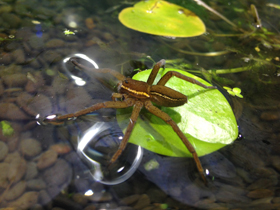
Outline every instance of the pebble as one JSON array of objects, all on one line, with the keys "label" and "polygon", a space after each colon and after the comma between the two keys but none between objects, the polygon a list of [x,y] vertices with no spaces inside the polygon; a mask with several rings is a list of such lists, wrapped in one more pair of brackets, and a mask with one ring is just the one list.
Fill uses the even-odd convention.
[{"label": "pebble", "polygon": [[30,36],[30,38],[27,42],[31,47],[32,48],[36,50],[38,50],[44,47],[44,37],[41,37],[43,38],[36,36],[38,35],[34,35]]},{"label": "pebble", "polygon": [[4,197],[5,200],[9,201],[14,200],[23,194],[26,188],[26,183],[25,181],[21,181],[17,183],[5,192]]},{"label": "pebble", "polygon": [[2,79],[5,85],[9,87],[9,88],[14,87],[21,87],[25,86],[27,82],[27,78],[26,74],[20,73],[15,73],[15,74],[3,76]]},{"label": "pebble", "polygon": [[274,197],[267,197],[265,198],[257,199],[252,201],[249,205],[252,206],[263,204],[271,204],[272,198]]},{"label": "pebble", "polygon": [[[249,193],[249,191],[245,189],[244,189],[243,185],[242,187],[237,186],[227,185],[223,183],[222,183],[218,184],[218,185],[220,189],[218,189],[222,192],[223,191],[228,192],[226,191],[233,193],[237,195],[244,195]],[[217,181],[215,185],[217,186]]]},{"label": "pebble", "polygon": [[61,194],[53,198],[53,202],[57,204],[55,205],[64,208],[62,209],[69,210],[82,210],[83,208],[82,206],[78,204],[71,200],[67,194],[63,195]]},{"label": "pebble", "polygon": [[0,95],[1,97],[4,93],[4,89],[5,91],[4,86],[2,80],[0,78]]},{"label": "pebble", "polygon": [[88,202],[88,200],[86,196],[82,194],[78,193],[75,193],[72,198],[74,202],[75,202],[83,206],[85,206]]},{"label": "pebble", "polygon": [[27,167],[26,165],[26,161],[22,158],[16,158],[18,159],[13,159],[9,165],[8,173],[8,177],[9,181],[13,182],[14,183],[18,182],[24,176],[26,172]]},{"label": "pebble", "polygon": [[12,57],[11,53],[2,52],[0,55],[0,57],[1,63],[7,65],[11,63],[12,61]]},{"label": "pebble", "polygon": [[85,209],[84,207],[84,210],[96,210],[97,209],[95,205],[93,204],[88,205]]},{"label": "pebble", "polygon": [[113,35],[110,33],[107,32],[103,33],[103,38],[107,41],[113,41],[115,39]]},{"label": "pebble", "polygon": [[68,163],[64,160],[62,159],[58,159],[54,165],[45,170],[43,174],[43,178],[47,185],[54,186],[61,186],[61,185],[69,183],[70,179],[71,181],[72,174],[72,170]]},{"label": "pebble", "polygon": [[274,192],[272,190],[266,189],[255,189],[257,190],[250,191],[247,195],[247,197],[251,198],[256,199],[264,198],[273,196]]},{"label": "pebble", "polygon": [[12,10],[13,9],[11,5],[2,5],[0,8],[0,14],[5,12],[10,13]]},{"label": "pebble", "polygon": [[109,192],[100,192],[95,193],[93,195],[89,196],[88,197],[89,200],[95,202],[104,202],[111,201],[113,197],[112,196]]},{"label": "pebble", "polygon": [[272,164],[275,169],[277,169],[278,172],[280,172],[280,165],[279,156],[272,156],[271,159]]},{"label": "pebble", "polygon": [[86,18],[85,20],[85,24],[88,29],[92,29],[96,27],[96,24],[95,26],[94,22],[92,18]]},{"label": "pebble", "polygon": [[13,53],[11,53],[13,61],[17,64],[23,64],[25,61],[25,54],[23,50],[21,49],[17,49],[15,50],[11,52]]},{"label": "pebble", "polygon": [[280,112],[278,111],[265,111],[261,113],[260,117],[262,120],[269,121],[275,121],[280,119]]},{"label": "pebble", "polygon": [[7,163],[0,163],[0,188],[6,189],[4,188],[8,187],[9,184],[8,179],[8,174],[9,164]]},{"label": "pebble", "polygon": [[115,209],[116,210],[134,210],[134,208],[133,207],[125,206],[120,206]]},{"label": "pebble", "polygon": [[16,15],[12,13],[3,13],[2,16],[3,19],[7,25],[7,27],[11,28],[13,29],[18,28],[21,23],[21,19]]},{"label": "pebble", "polygon": [[39,113],[42,117],[43,116],[49,115],[49,113],[52,113],[52,105],[50,100],[49,97],[48,97],[43,94],[36,94],[36,96],[33,96],[27,93],[21,93],[17,98],[17,104],[23,108],[27,113],[33,116],[35,116]]},{"label": "pebble", "polygon": [[276,178],[272,177],[270,179],[266,178],[263,178],[259,179],[247,187],[248,191],[249,190],[264,189],[272,187],[277,185],[278,181],[277,176]]},{"label": "pebble", "polygon": [[273,203],[280,203],[280,197],[274,197],[272,200]]},{"label": "pebble", "polygon": [[71,150],[72,152],[72,148],[68,145],[70,144],[60,143],[59,144],[55,144],[50,147],[50,149],[55,151],[57,154],[62,155],[69,153]]},{"label": "pebble", "polygon": [[18,159],[22,158],[21,157],[18,151],[12,153],[10,153],[7,155],[4,161],[5,163],[9,163],[10,164],[13,160]]},{"label": "pebble", "polygon": [[118,203],[114,202],[110,201],[112,202],[104,202],[100,203],[97,205],[98,209],[116,209],[118,205],[116,204]]},{"label": "pebble", "polygon": [[162,202],[162,204],[165,200],[167,196],[168,195],[161,190],[157,188],[150,188],[147,192],[147,194],[149,197],[151,201],[151,203],[155,203]]},{"label": "pebble", "polygon": [[129,196],[122,199],[120,201],[121,204],[130,205],[134,204],[135,203],[140,199],[140,195],[139,194],[135,194],[130,196]]},{"label": "pebble", "polygon": [[42,149],[41,147],[41,143],[35,139],[31,138],[27,138],[29,139],[25,139],[21,140],[20,145],[20,150],[23,155],[27,157],[32,157],[36,156],[41,153]]},{"label": "pebble", "polygon": [[65,46],[65,42],[63,40],[59,39],[53,39],[49,40],[47,43],[46,41],[45,47],[48,48],[56,48],[63,47]]},{"label": "pebble", "polygon": [[41,72],[37,72],[33,73],[27,73],[27,79],[28,79],[27,83],[25,87],[26,92],[33,93],[33,92],[37,92],[39,88],[44,86],[45,85],[45,81],[43,77]]},{"label": "pebble", "polygon": [[0,117],[1,119],[14,120],[30,120],[30,116],[29,116],[24,112],[17,106],[13,103],[0,103],[0,108],[1,112],[0,113]]},{"label": "pebble", "polygon": [[[72,87],[68,89],[67,95],[64,101],[64,102],[66,105],[67,113],[72,113],[85,108],[91,105],[92,105],[92,98],[84,88],[80,87],[70,86]],[[77,97],[78,96],[80,97]]]},{"label": "pebble", "polygon": [[36,191],[45,189],[46,188],[46,184],[42,179],[38,178],[39,179],[34,179],[27,181],[27,188],[30,190],[36,190]]},{"label": "pebble", "polygon": [[7,144],[3,143],[5,142],[0,141],[0,161],[4,160],[8,153],[8,148]]},{"label": "pebble", "polygon": [[264,161],[259,154],[256,153],[256,151],[250,150],[247,146],[242,143],[236,143],[238,144],[233,144],[227,152],[228,152],[227,157],[230,157],[230,161],[236,166],[234,167],[240,166],[240,168],[245,168],[250,170],[251,169],[259,167],[263,167],[265,166]]},{"label": "pebble", "polygon": [[227,191],[223,191],[221,190],[215,195],[218,202],[231,203],[250,203],[251,201],[251,199],[246,197],[242,195],[237,195],[234,193]]},{"label": "pebble", "polygon": [[68,86],[68,82],[70,81],[66,78],[63,78],[59,76],[58,76],[54,78],[52,82],[52,86],[56,93],[56,94],[60,95],[64,94],[66,89]]},{"label": "pebble", "polygon": [[249,172],[241,168],[236,168],[236,170],[237,176],[241,177],[246,183],[250,183],[250,185],[253,181],[253,180],[250,176]]},{"label": "pebble", "polygon": [[40,204],[44,205],[50,202],[52,198],[50,197],[49,193],[45,190],[40,190],[39,192],[38,199],[40,203]]},{"label": "pebble", "polygon": [[62,56],[54,50],[48,50],[44,52],[43,55],[45,61],[49,63],[54,63],[58,62],[62,60]]},{"label": "pebble", "polygon": [[8,204],[9,207],[11,207],[19,209],[28,209],[37,203],[38,197],[38,192],[30,191],[32,192],[27,192],[22,195],[21,197],[14,201]]},{"label": "pebble", "polygon": [[37,163],[37,168],[40,170],[44,169],[52,165],[56,162],[58,156],[57,152],[51,149],[49,150],[48,150],[40,155],[40,156]]},{"label": "pebble", "polygon": [[27,168],[25,176],[25,180],[30,180],[36,177],[38,174],[37,166],[35,162],[27,162]]},{"label": "pebble", "polygon": [[150,206],[150,199],[147,194],[142,194],[137,202],[133,207],[133,208],[137,210],[142,209],[148,206],[149,204]]}]

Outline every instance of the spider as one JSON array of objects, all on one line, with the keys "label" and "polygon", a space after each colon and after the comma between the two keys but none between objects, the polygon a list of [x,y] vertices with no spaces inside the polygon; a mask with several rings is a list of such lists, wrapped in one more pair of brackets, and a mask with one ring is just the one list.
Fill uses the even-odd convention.
[{"label": "spider", "polygon": [[112,93],[112,101],[107,101],[102,103],[98,103],[88,108],[70,114],[62,115],[58,115],[52,118],[46,117],[43,121],[55,124],[68,120],[73,120],[82,115],[84,115],[103,108],[125,108],[133,106],[133,109],[127,129],[121,142],[118,149],[112,157],[109,164],[114,163],[121,154],[125,148],[129,139],[131,133],[141,110],[144,106],[149,112],[162,119],[172,127],[187,148],[192,154],[199,173],[205,183],[207,183],[201,163],[194,148],[187,138],[168,114],[167,114],[152,104],[152,102],[160,106],[171,107],[181,106],[187,102],[187,96],[177,91],[165,86],[169,79],[174,76],[184,80],[208,89],[213,89],[217,87],[213,86],[207,86],[194,79],[174,71],[167,72],[159,81],[156,85],[152,85],[157,75],[160,68],[165,66],[165,60],[163,59],[156,63],[153,68],[147,82],[139,81],[128,78],[116,71],[108,68],[100,69],[89,68],[79,63],[73,58],[69,59],[76,67],[90,71],[94,71],[100,73],[110,74],[119,80],[117,87],[118,93]]}]

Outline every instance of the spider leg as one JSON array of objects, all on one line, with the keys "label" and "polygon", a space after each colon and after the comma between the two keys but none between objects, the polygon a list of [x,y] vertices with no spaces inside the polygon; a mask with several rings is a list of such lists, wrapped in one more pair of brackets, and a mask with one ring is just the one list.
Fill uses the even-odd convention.
[{"label": "spider leg", "polygon": [[132,131],[138,117],[141,110],[143,106],[143,103],[139,101],[136,101],[136,102],[133,109],[129,124],[122,140],[118,149],[113,156],[110,161],[110,164],[114,163],[118,158],[121,154],[125,148],[126,146]]},{"label": "spider leg", "polygon": [[117,93],[113,93],[111,97],[112,99],[112,101],[119,101],[116,99],[121,99],[119,100],[124,101],[127,100],[129,97],[129,95],[125,94]]},{"label": "spider leg", "polygon": [[119,93],[113,93],[111,97],[112,99],[112,101],[117,101],[117,99],[122,99],[124,97],[123,94]]},{"label": "spider leg", "polygon": [[126,108],[134,105],[135,103],[135,99],[129,98],[127,100],[121,101],[109,101],[101,103],[98,103],[90,107],[79,111],[74,113],[63,115],[57,116],[54,118],[48,118],[48,117],[44,119],[44,122],[51,123],[55,123],[74,119],[78,117],[89,113],[103,108]]},{"label": "spider leg", "polygon": [[163,58],[161,61],[160,59],[160,61],[156,63],[151,72],[151,74],[150,74],[148,79],[147,82],[149,85],[152,85],[157,75],[160,68],[163,67],[164,69],[165,61]]},{"label": "spider leg", "polygon": [[164,86],[172,76],[175,76],[188,82],[198,85],[207,89],[214,89],[217,87],[213,86],[207,86],[196,80],[190,77],[184,75],[178,72],[172,71],[167,72],[162,78],[161,78],[157,84],[157,85],[161,85]]},{"label": "spider leg", "polygon": [[88,71],[92,71],[98,73],[107,73],[112,75],[120,81],[122,81],[126,79],[126,77],[120,73],[112,69],[106,68],[100,69],[90,68],[79,63],[73,58],[71,58],[70,61],[76,66],[82,69],[86,69]]},{"label": "spider leg", "polygon": [[194,148],[187,138],[180,129],[170,116],[156,107],[152,105],[151,101],[146,101],[145,104],[145,108],[150,112],[156,116],[162,119],[167,123],[170,125],[180,138],[185,145],[189,151],[192,154],[198,170],[205,184],[207,184],[207,181],[203,171],[203,168],[196,152]]}]

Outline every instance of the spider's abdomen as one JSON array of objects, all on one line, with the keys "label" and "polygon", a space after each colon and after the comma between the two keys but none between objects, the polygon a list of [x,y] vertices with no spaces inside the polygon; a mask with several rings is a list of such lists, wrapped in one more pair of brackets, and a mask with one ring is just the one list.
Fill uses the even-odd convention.
[{"label": "spider's abdomen", "polygon": [[150,89],[151,101],[161,106],[169,107],[173,107],[180,106],[186,103],[187,103],[187,96],[177,91],[165,86],[157,85],[153,85]]}]

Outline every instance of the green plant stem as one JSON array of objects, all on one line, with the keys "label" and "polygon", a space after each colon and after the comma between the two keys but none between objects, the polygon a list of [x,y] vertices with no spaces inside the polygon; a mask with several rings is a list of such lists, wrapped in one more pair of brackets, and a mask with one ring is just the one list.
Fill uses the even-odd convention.
[{"label": "green plant stem", "polygon": [[250,70],[251,69],[252,69],[251,65],[250,67],[246,66],[247,67],[241,67],[229,69],[224,69],[212,70],[208,70],[209,73],[221,74],[236,73]]},{"label": "green plant stem", "polygon": [[215,10],[213,9],[202,1],[200,0],[194,0],[198,5],[202,6],[219,17],[229,24],[234,28],[243,32],[245,32],[244,30],[240,28],[235,24],[228,19],[224,16]]},{"label": "green plant stem", "polygon": [[161,40],[161,42],[172,49],[173,49],[181,53],[195,56],[203,56],[210,57],[224,55],[230,53],[230,51],[226,51],[212,52],[201,53],[199,52],[186,51],[181,49],[177,49],[177,48],[170,45]]}]

